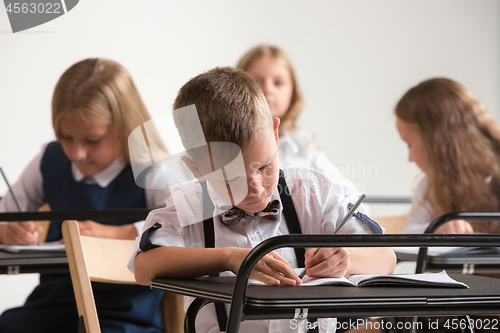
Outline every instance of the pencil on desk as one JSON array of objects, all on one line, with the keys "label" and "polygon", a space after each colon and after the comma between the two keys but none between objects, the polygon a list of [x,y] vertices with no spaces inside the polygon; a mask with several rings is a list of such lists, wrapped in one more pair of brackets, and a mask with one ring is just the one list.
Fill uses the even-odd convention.
[{"label": "pencil on desk", "polygon": [[[5,175],[2,168],[0,166],[0,173],[1,173],[8,188],[20,212],[24,212],[25,211],[17,197]],[[34,236],[37,240],[37,245],[38,243],[39,232],[34,232]]]},{"label": "pencil on desk", "polygon": [[[357,209],[362,202],[366,197],[366,195],[362,194],[356,202],[351,208],[345,216],[343,220],[339,226],[336,229],[333,234],[338,234],[344,226],[352,217],[355,213]],[[305,275],[307,271],[307,267],[306,269],[305,267],[299,275],[299,279],[300,277],[302,279]],[[315,256],[321,249],[320,247],[315,253]]]},{"label": "pencil on desk", "polygon": [[0,166],[0,171],[11,194],[20,212],[24,212],[24,210],[22,206],[9,183],[1,167]]}]

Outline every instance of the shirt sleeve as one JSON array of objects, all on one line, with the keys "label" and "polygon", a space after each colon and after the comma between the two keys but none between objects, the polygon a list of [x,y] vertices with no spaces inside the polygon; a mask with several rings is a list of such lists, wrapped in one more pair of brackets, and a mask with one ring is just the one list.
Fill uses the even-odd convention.
[{"label": "shirt sleeve", "polygon": [[[193,223],[196,221],[202,221],[201,214],[202,214],[201,203],[197,198],[196,192],[199,191],[194,182],[191,186],[177,186],[172,189],[172,195],[166,199],[166,206],[162,208],[156,209],[150,212],[145,222],[143,230],[139,234],[135,241],[135,247],[127,267],[133,272],[134,270],[136,256],[142,251],[140,247],[141,238],[146,236],[144,236],[145,231],[152,227],[155,223],[159,223],[161,227],[148,233],[147,237],[152,244],[158,246],[173,246],[186,247],[185,240],[186,234],[189,234],[190,242],[191,247],[204,244],[204,238],[201,223]],[[190,220],[190,224],[185,222]]]},{"label": "shirt sleeve", "polygon": [[428,227],[434,216],[434,211],[430,203],[426,198],[426,194],[428,186],[428,178],[424,177],[419,183],[412,198],[412,204],[408,219],[406,224],[402,232],[404,234],[420,234],[424,233],[427,227]]},{"label": "shirt sleeve", "polygon": [[[349,210],[348,203],[354,203],[358,200],[359,196],[345,191],[343,187],[325,174],[317,170],[309,170],[302,168],[290,168],[285,171],[286,178],[303,232],[305,234],[333,234],[337,227],[341,222]],[[340,233],[345,234],[372,234],[370,227],[356,217],[352,217],[345,225]],[[357,211],[366,214],[366,208],[361,204]]]},{"label": "shirt sleeve", "polygon": [[[148,175],[147,181],[140,186],[145,186],[146,203],[147,207],[155,209],[165,207],[167,198],[170,196],[170,190],[167,184],[161,177],[161,173],[158,169],[158,165],[155,166]],[[138,235],[141,235],[144,229],[145,219],[134,223]]]},{"label": "shirt sleeve", "polygon": [[[41,160],[46,147],[44,144],[42,151],[30,162],[21,175],[18,181],[12,185],[12,190],[17,197],[22,207],[26,211],[33,211],[38,209],[44,202],[43,181],[40,169]],[[19,211],[14,199],[9,190],[0,201],[0,212],[15,212]]]},{"label": "shirt sleeve", "polygon": [[[166,201],[170,194],[170,190],[152,189],[145,189],[146,201],[147,207],[152,209],[158,208],[165,207]],[[133,224],[136,229],[138,235],[141,235],[144,229],[145,220],[141,220],[143,221],[138,221]]]}]

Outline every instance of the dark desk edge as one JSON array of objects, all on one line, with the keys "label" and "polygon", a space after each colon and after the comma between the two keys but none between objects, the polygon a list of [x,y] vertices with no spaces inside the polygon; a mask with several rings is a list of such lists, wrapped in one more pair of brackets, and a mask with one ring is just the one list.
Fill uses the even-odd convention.
[{"label": "dark desk edge", "polygon": [[142,208],[138,209],[119,209],[97,210],[77,210],[59,211],[37,212],[8,212],[0,213],[0,221],[27,221],[60,220],[132,220],[136,221],[145,219],[151,210],[150,208]]}]

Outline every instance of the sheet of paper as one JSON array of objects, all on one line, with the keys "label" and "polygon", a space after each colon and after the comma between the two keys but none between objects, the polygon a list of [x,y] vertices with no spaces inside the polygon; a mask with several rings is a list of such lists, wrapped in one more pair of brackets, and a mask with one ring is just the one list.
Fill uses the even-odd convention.
[{"label": "sheet of paper", "polygon": [[[462,287],[469,288],[466,284],[452,279],[444,270],[439,273],[404,274],[392,275],[347,275],[341,278],[313,278],[306,276],[303,278],[303,282],[300,286],[334,285],[363,286],[363,282],[365,282],[367,286],[372,284],[397,285],[433,286],[440,287]],[[264,283],[254,280],[249,280],[249,284],[264,285]],[[294,269],[298,275],[303,269]]]},{"label": "sheet of paper", "polygon": [[417,284],[420,282],[440,284],[459,285],[466,287],[466,285],[453,279],[449,277],[445,270],[438,273],[431,273],[411,274],[389,275],[352,275],[348,278],[357,285],[363,282],[363,281],[381,279],[394,280],[394,283],[397,284],[399,280],[408,280],[413,281]]},{"label": "sheet of paper", "polygon": [[34,245],[6,245],[0,244],[0,250],[17,253],[20,252],[41,252],[46,251],[55,252],[53,251],[60,252],[65,252],[65,245],[60,243],[58,240],[53,242],[48,242],[40,244]]}]

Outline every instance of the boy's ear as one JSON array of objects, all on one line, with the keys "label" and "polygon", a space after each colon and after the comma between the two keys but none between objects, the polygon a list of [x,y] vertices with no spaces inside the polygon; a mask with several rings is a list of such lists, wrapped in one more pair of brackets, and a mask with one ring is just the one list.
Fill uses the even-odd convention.
[{"label": "boy's ear", "polygon": [[195,163],[193,159],[187,156],[182,156],[181,159],[187,166],[196,178],[200,181],[205,181],[205,178],[202,172],[200,172],[200,171],[197,164]]},{"label": "boy's ear", "polygon": [[275,138],[278,146],[279,146],[279,131],[280,119],[277,117],[276,116],[273,120],[273,125]]}]

